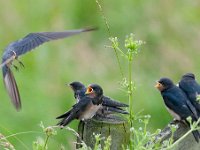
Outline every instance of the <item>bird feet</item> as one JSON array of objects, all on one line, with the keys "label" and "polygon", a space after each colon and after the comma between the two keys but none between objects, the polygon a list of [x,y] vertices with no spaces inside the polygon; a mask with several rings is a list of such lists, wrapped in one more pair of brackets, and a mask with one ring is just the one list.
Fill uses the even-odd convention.
[{"label": "bird feet", "polygon": [[16,58],[16,59],[20,65],[21,67],[25,68],[24,64],[19,60]]},{"label": "bird feet", "polygon": [[15,65],[12,64],[12,66],[16,69],[14,70],[19,71],[19,68]]},{"label": "bird feet", "polygon": [[[20,60],[16,59],[20,65],[20,67],[26,68],[25,67],[24,65]],[[12,64],[12,66],[16,69],[14,70],[19,71],[19,67],[15,65]]]},{"label": "bird feet", "polygon": [[[24,64],[19,60],[15,51],[11,51],[13,52],[13,57],[17,60],[21,67],[25,68]],[[15,65],[13,65],[16,70],[18,71],[20,69]]]}]

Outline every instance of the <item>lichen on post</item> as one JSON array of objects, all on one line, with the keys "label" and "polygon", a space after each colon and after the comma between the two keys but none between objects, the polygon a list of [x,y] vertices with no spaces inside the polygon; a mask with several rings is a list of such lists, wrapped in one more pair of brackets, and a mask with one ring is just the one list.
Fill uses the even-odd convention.
[{"label": "lichen on post", "polygon": [[[80,139],[85,142],[85,144],[93,149],[96,142],[95,139],[94,134],[99,134],[106,139],[110,136],[111,138],[111,143],[110,150],[115,150],[122,149],[122,146],[126,147],[129,143],[129,138],[130,134],[129,129],[130,128],[127,120],[121,117],[112,115],[114,116],[106,118],[99,117],[95,117],[92,119],[88,120],[85,122],[80,121],[78,128],[78,132],[80,136],[77,140],[77,143],[80,143]],[[102,140],[100,143],[102,148],[104,145],[104,141]],[[77,144],[76,148],[80,148],[81,144]]]}]

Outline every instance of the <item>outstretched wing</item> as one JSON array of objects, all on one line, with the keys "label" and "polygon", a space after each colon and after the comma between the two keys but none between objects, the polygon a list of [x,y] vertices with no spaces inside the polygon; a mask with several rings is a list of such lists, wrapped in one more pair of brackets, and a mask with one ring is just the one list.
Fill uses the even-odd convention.
[{"label": "outstretched wing", "polygon": [[16,82],[12,72],[11,72],[10,68],[5,64],[9,64],[11,62],[17,57],[35,48],[44,43],[49,41],[54,40],[65,38],[79,33],[84,32],[95,30],[94,28],[89,28],[89,29],[69,30],[70,31],[56,32],[45,32],[31,33],[24,37],[24,38],[14,42],[9,45],[6,49],[3,56],[2,60],[2,64],[0,64],[0,67],[2,67],[4,80],[5,85],[11,99],[16,108],[19,109],[21,108],[21,104],[20,97]]},{"label": "outstretched wing", "polygon": [[86,29],[72,30],[60,32],[43,32],[31,33],[26,36],[22,39],[15,42],[10,46],[12,46],[12,50],[16,53],[17,56],[19,56],[26,53],[27,52],[35,48],[44,43],[49,41],[54,40],[65,38],[83,32],[94,30],[94,29],[90,28],[92,29]]}]

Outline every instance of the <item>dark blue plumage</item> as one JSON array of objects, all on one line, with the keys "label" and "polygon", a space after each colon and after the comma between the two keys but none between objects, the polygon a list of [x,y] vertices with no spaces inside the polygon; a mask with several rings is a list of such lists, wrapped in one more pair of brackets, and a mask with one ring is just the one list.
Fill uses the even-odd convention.
[{"label": "dark blue plumage", "polygon": [[[108,97],[103,95],[103,100],[102,104],[103,108],[102,109],[102,113],[108,113],[108,111],[112,112],[116,112],[124,114],[128,114],[129,113],[121,108],[122,107],[128,107],[128,105],[117,101],[112,99]],[[75,81],[69,84],[69,85],[72,89],[74,92],[74,96],[77,101],[78,102],[79,102],[81,98],[85,96],[86,88],[84,84],[78,81]]]},{"label": "dark blue plumage", "polygon": [[191,73],[185,73],[187,74],[183,75],[179,83],[179,87],[185,92],[189,99],[196,109],[198,113],[199,118],[200,116],[200,104],[198,100],[197,101],[197,97],[200,93],[200,86],[195,79],[195,75]]},{"label": "dark blue plumage", "polygon": [[79,99],[85,96],[86,88],[84,84],[78,81],[74,81],[75,82],[71,82],[69,85],[73,91],[74,93],[74,97],[77,101],[78,102],[81,100]]},{"label": "dark blue plumage", "polygon": [[[189,125],[189,121],[188,123],[187,119],[190,115],[192,119],[192,121],[197,121],[198,119],[198,117],[197,112],[195,108],[191,103],[189,99],[188,99],[186,95],[179,87],[175,86],[173,82],[168,78],[161,78],[156,85],[156,88],[160,91],[163,98],[165,104],[170,114],[177,120],[185,122],[188,126]],[[200,133],[199,134],[198,130],[192,132],[194,136],[196,141],[199,142],[200,137]]]},{"label": "dark blue plumage", "polygon": [[[13,74],[10,68],[11,64],[12,66],[12,61],[13,61],[18,58],[18,56],[22,55],[31,50],[46,42],[54,40],[61,39],[83,32],[94,30],[95,29],[80,29],[76,30],[72,30],[60,32],[45,32],[31,33],[21,39],[11,43],[6,47],[2,57],[2,63],[0,66],[2,68],[4,83],[8,93],[13,103],[17,110],[19,110],[21,107],[21,103],[19,91]],[[21,63],[20,61],[21,65],[24,65]]]},{"label": "dark blue plumage", "polygon": [[101,107],[102,103],[103,90],[99,85],[95,84],[90,84],[92,85],[89,85],[86,91],[84,96],[74,105],[73,105],[71,109],[65,113],[57,117],[56,119],[62,119],[57,125],[61,126],[65,126],[69,124],[72,120],[77,119],[84,121],[84,120],[91,119]]}]

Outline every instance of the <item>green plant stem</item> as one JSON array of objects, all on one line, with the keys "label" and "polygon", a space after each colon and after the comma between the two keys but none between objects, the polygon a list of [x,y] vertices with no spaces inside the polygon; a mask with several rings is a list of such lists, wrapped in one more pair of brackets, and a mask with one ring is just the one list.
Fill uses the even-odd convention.
[{"label": "green plant stem", "polygon": [[166,150],[172,150],[170,149],[174,147],[187,136],[193,131],[192,129],[187,132],[175,142],[173,144],[166,148]]},{"label": "green plant stem", "polygon": [[24,142],[17,137],[17,135],[25,134],[34,133],[41,133],[42,135],[42,132],[36,131],[32,131],[20,132],[13,134],[9,131],[7,130],[5,130],[11,134],[12,135],[6,136],[4,137],[7,139],[11,137],[15,138],[18,142],[22,144],[25,149],[29,150],[28,146],[26,146]]},{"label": "green plant stem", "polygon": [[[129,62],[129,86],[128,90],[129,96],[129,108],[130,116],[130,120],[132,120],[132,111],[133,111],[132,108],[133,110],[132,106],[133,108],[132,104],[133,106],[132,100],[133,100],[132,85],[132,63],[130,59]],[[131,122],[131,127],[133,127],[132,121]]]},{"label": "green plant stem", "polygon": [[200,117],[197,121],[195,126],[193,127],[181,137],[171,145],[167,148],[165,149],[168,150],[172,150],[170,149],[174,147],[187,136],[193,131],[195,130],[199,130],[199,128],[197,127],[200,122]]},{"label": "green plant stem", "polygon": [[119,56],[117,52],[117,49],[115,47],[114,50],[117,60],[118,65],[120,69],[120,71],[122,78],[124,78],[124,74],[122,68],[119,58]]},{"label": "green plant stem", "polygon": [[50,136],[46,136],[44,147],[44,150],[46,149],[47,143]]},{"label": "green plant stem", "polygon": [[[129,118],[130,121],[130,126],[133,127],[133,124],[132,119],[133,121],[132,117],[133,119],[132,114],[132,101],[133,97],[132,88],[132,63],[130,59],[129,62],[128,66],[130,67],[128,67],[129,73],[129,85],[128,89],[129,99],[129,109],[130,117],[129,115],[130,119]],[[133,143],[134,142],[130,141],[130,149],[133,149]],[[131,131],[130,138],[131,139],[133,135],[131,134],[133,134]]]},{"label": "green plant stem", "polygon": [[[96,2],[99,8],[101,14],[103,18],[104,22],[106,26],[106,28],[108,32],[109,37],[112,37],[110,30],[110,28],[108,22],[106,18],[103,10],[101,6],[101,5],[98,0],[96,0]],[[122,67],[120,62],[118,52],[117,54],[117,50],[114,46],[113,48],[115,53],[116,59],[117,57],[117,62],[120,69],[120,72],[122,76],[122,78],[124,78],[124,74],[122,70]]]}]

